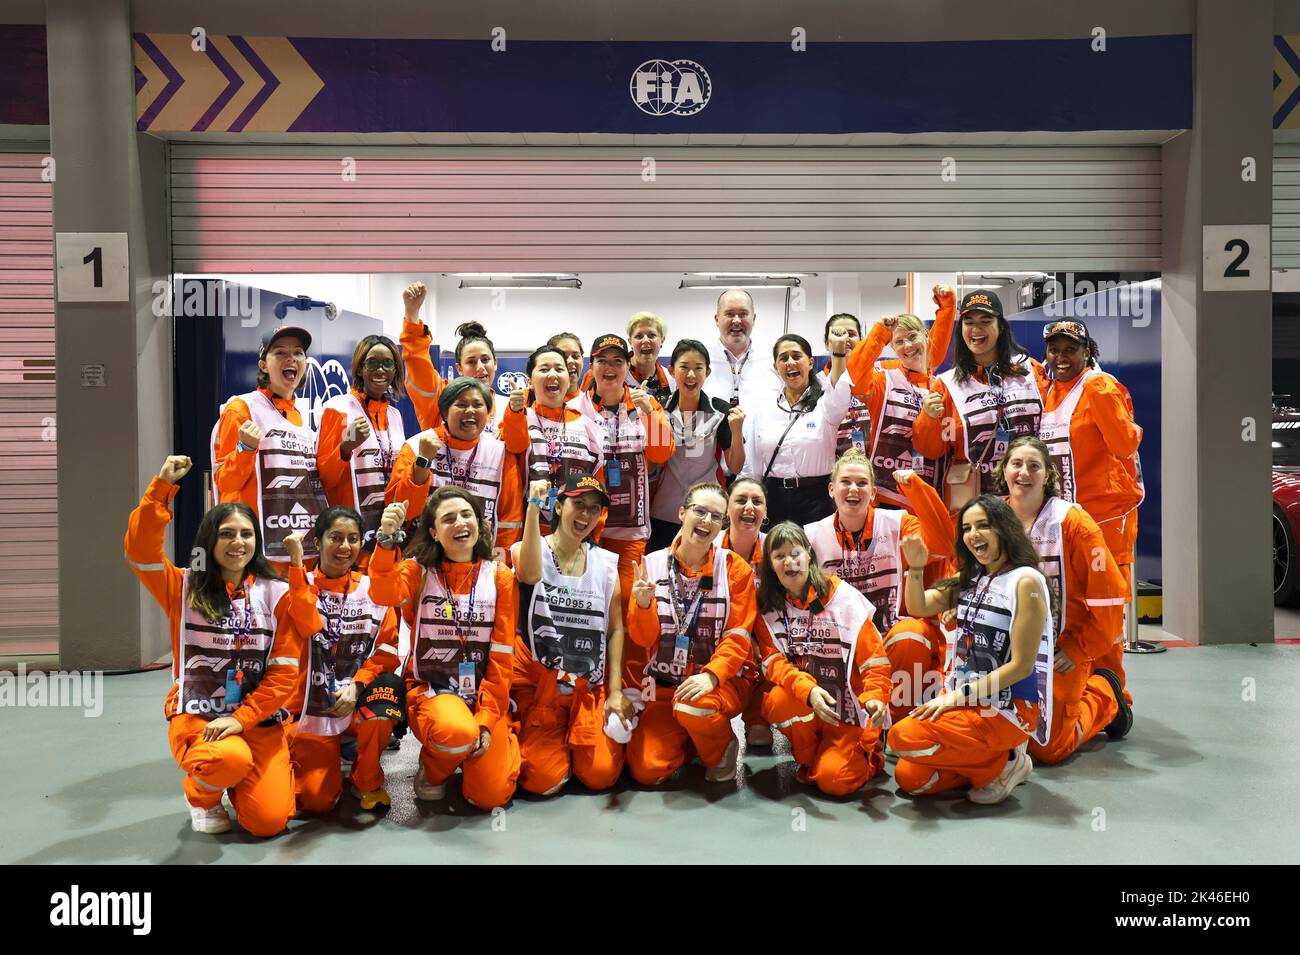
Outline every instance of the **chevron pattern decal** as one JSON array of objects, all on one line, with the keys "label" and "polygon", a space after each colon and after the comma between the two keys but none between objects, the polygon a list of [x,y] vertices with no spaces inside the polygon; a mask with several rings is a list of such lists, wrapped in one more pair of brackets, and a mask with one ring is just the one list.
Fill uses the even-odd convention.
[{"label": "chevron pattern decal", "polygon": [[136,77],[137,129],[141,131],[286,132],[323,88],[325,83],[306,61],[288,37],[207,36],[205,50],[195,51],[189,34],[134,34]]},{"label": "chevron pattern decal", "polygon": [[1275,129],[1300,129],[1300,36],[1280,36],[1275,36],[1273,90],[1274,120],[1273,125]]}]

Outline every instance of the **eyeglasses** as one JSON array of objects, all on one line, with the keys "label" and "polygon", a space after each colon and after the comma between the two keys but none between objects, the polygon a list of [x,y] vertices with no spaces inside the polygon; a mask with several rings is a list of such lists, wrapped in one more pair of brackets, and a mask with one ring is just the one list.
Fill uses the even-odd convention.
[{"label": "eyeglasses", "polygon": [[365,359],[363,366],[365,370],[373,372],[378,371],[385,371],[390,372],[395,370],[396,366],[395,360],[387,359],[372,359]]},{"label": "eyeglasses", "polygon": [[725,515],[719,512],[713,511],[695,503],[687,507],[699,520],[714,523],[721,523]]}]

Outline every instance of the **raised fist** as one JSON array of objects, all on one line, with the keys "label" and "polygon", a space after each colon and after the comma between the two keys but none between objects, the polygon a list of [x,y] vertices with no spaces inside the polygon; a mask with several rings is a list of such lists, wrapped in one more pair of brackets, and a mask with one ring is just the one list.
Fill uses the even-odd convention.
[{"label": "raised fist", "polygon": [[158,476],[168,482],[176,485],[192,468],[192,461],[188,456],[176,455],[169,455],[165,460],[159,472]]},{"label": "raised fist", "polygon": [[416,282],[407,286],[403,292],[403,297],[406,321],[419,322],[419,312],[426,298],[427,289],[423,282]]},{"label": "raised fist", "polygon": [[245,447],[255,449],[259,445],[261,437],[261,431],[251,419],[246,421],[240,426],[238,434],[239,440]]}]

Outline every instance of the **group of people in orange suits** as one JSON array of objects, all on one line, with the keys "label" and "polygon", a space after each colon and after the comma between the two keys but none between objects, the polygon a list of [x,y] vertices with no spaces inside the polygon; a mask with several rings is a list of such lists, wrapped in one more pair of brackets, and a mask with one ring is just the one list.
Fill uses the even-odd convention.
[{"label": "group of people in orange suits", "polygon": [[[414,796],[439,801],[459,771],[464,800],[487,811],[506,804],[517,790],[556,795],[574,778],[593,791],[614,786],[625,770],[638,785],[659,786],[697,756],[709,784],[735,779],[742,736],[751,750],[786,736],[800,780],[829,795],[849,796],[892,764],[898,790],[920,796],[960,787],[974,803],[1002,802],[1038,763],[1057,763],[1100,733],[1122,739],[1133,723],[1121,641],[1141,495],[1140,438],[1126,389],[1102,369],[1085,323],[1069,319],[1047,325],[1042,363],[1018,346],[996,296],[978,289],[962,299],[936,286],[933,326],[910,314],[880,319],[865,337],[854,315],[832,315],[824,333],[833,364],[813,375],[811,346],[797,335],[777,340],[770,383],[748,376],[753,300],[736,288],[718,298],[718,345],[682,340],[667,370],[658,361],[665,326],[646,312],[592,343],[585,380],[577,336],[562,332],[527,358],[528,387],[495,394],[496,350],[481,325],[461,326],[455,378],[438,375],[419,311],[427,290],[417,282],[406,290],[402,339],[368,336],[355,349],[351,391],[328,402],[314,432],[294,401],[312,341],[306,329],[282,325],[263,339],[257,389],[224,404],[211,441],[213,506],[200,523],[188,568],[171,564],[163,548],[172,499],[193,461],[169,455],[129,519],[125,557],[170,618],[175,680],[164,708],[194,830],[215,833],[231,828],[224,792],[247,832],[273,836],[297,813],[327,813],[343,798],[342,740],[355,737],[349,789],[365,812],[390,804],[380,755],[406,726],[421,749]],[[792,429],[805,460],[828,461],[830,474],[773,474]],[[719,347],[732,374],[731,403],[707,393]],[[408,438],[393,402],[410,397],[423,430]],[[775,495],[788,516],[826,514],[808,521],[767,519]],[[952,370],[933,375],[954,339]],[[672,517],[664,493],[681,496]]]}]

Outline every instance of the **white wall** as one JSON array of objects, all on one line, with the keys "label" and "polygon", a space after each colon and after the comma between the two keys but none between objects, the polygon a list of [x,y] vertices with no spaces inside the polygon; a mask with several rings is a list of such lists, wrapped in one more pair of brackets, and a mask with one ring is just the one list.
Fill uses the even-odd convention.
[{"label": "white wall", "polygon": [[[382,319],[386,333],[395,338],[400,334],[403,313],[402,290],[411,282],[422,281],[432,289],[422,313],[440,347],[449,348],[455,343],[455,327],[468,320],[481,321],[500,351],[530,351],[559,330],[575,332],[588,347],[594,337],[607,332],[624,333],[627,319],[637,311],[652,311],[668,323],[667,353],[679,338],[695,337],[707,343],[716,333],[712,318],[720,289],[679,289],[682,273],[595,273],[582,275],[582,290],[460,289],[460,278],[435,274],[320,274],[207,275],[290,295],[305,294],[337,304],[340,308]],[[857,315],[865,329],[882,316],[906,311],[906,289],[894,283],[905,275],[890,273],[826,273],[804,278],[801,308],[798,295],[793,296],[789,327],[821,349],[824,324],[828,315],[842,311]],[[783,329],[785,288],[752,288],[757,316],[754,339],[761,353],[767,353]],[[934,317],[930,289],[936,284],[957,285],[956,274],[913,274],[913,311],[928,322]]]}]

